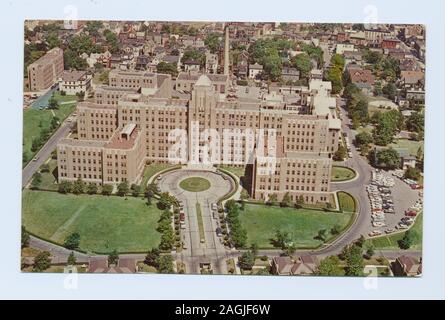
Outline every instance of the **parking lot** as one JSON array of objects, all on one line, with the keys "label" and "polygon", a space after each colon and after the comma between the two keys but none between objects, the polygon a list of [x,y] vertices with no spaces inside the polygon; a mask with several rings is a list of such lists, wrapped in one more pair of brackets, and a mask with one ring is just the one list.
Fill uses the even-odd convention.
[{"label": "parking lot", "polygon": [[394,232],[408,229],[412,224],[418,212],[422,210],[422,200],[420,190],[412,189],[411,186],[401,179],[395,176],[390,172],[375,170],[372,174],[371,183],[366,188],[371,206],[371,221],[372,227],[369,236],[377,236],[383,234],[389,234]]}]

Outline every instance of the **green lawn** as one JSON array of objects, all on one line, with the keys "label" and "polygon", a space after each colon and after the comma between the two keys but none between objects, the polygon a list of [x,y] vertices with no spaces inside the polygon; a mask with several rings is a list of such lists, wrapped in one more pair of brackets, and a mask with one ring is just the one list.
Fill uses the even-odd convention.
[{"label": "green lawn", "polygon": [[347,167],[341,166],[333,166],[332,168],[331,177],[331,181],[335,182],[346,181],[353,179],[356,175],[355,171],[352,169]]},{"label": "green lawn", "polygon": [[240,178],[244,176],[245,171],[245,167],[243,166],[240,167],[236,166],[225,165],[221,165],[217,167],[228,172],[229,172]]},{"label": "green lawn", "polygon": [[417,141],[405,139],[397,139],[395,143],[390,144],[390,146],[394,148],[398,148],[407,149],[410,154],[416,157],[418,149],[420,147],[424,148],[424,142],[422,141]]},{"label": "green lawn", "polygon": [[22,198],[22,221],[27,230],[43,238],[62,244],[67,235],[77,231],[81,236],[80,249],[100,253],[107,253],[115,249],[121,252],[145,252],[149,249],[159,244],[160,235],[156,230],[161,211],[155,205],[147,206],[146,201],[140,198],[93,195],[64,195],[54,192],[24,190]]},{"label": "green lawn", "polygon": [[347,225],[351,218],[351,213],[336,213],[305,209],[283,208],[272,206],[249,204],[245,204],[245,211],[240,211],[239,219],[243,227],[246,229],[248,237],[248,246],[256,242],[260,248],[274,248],[270,240],[274,238],[276,230],[287,231],[291,236],[295,245],[301,248],[313,248],[323,243],[319,240],[313,238],[317,235],[319,230],[326,229],[328,236],[331,228],[338,224],[342,229]]},{"label": "green lawn", "polygon": [[33,138],[39,137],[41,131],[45,128],[49,130],[51,121],[53,117],[53,113],[59,118],[61,122],[69,115],[74,111],[76,104],[70,104],[60,105],[58,110],[41,110],[37,109],[29,108],[23,111],[23,151],[28,154],[28,160],[31,160],[34,156],[36,152],[31,152],[31,147]]},{"label": "green lawn", "polygon": [[76,102],[78,101],[78,97],[75,95],[61,95],[59,91],[55,91],[54,93],[54,97],[59,103],[64,102],[69,102],[73,101]]},{"label": "green lawn", "polygon": [[202,212],[200,204],[197,201],[196,205],[196,209],[197,213],[198,224],[200,239],[205,241],[205,234],[203,220],[202,216]]},{"label": "green lawn", "polygon": [[[382,237],[373,238],[368,240],[376,249],[399,249],[398,241],[404,237],[405,232],[401,232],[396,234]],[[414,224],[410,230],[416,234],[414,242],[410,249],[418,250],[422,250],[422,239],[423,221],[423,217],[421,213],[416,219]]]},{"label": "green lawn", "polygon": [[346,212],[356,212],[356,204],[354,198],[349,194],[345,192],[341,191],[337,193],[340,209]]},{"label": "green lawn", "polygon": [[147,165],[144,170],[141,186],[146,186],[150,178],[155,175],[159,172],[169,168],[177,167],[179,168],[180,166],[162,163],[154,163]]},{"label": "green lawn", "polygon": [[50,171],[48,172],[41,172],[42,178],[42,182],[40,186],[41,189],[52,190],[56,190],[58,189],[57,180],[57,160],[53,159],[50,159],[48,163],[49,165]]},{"label": "green lawn", "polygon": [[190,177],[183,180],[179,183],[180,188],[190,192],[201,192],[206,190],[210,188],[211,184],[210,184],[209,180],[206,179],[201,177]]}]

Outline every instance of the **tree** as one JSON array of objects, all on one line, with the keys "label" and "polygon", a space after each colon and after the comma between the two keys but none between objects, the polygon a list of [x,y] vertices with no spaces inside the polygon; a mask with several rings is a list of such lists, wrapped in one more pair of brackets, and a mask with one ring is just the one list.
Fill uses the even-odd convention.
[{"label": "tree", "polygon": [[400,165],[400,157],[398,153],[395,149],[391,148],[381,150],[377,152],[376,156],[377,160],[377,164],[376,165],[383,168],[390,169],[390,170],[398,168]]},{"label": "tree", "polygon": [[246,270],[251,270],[254,265],[255,261],[255,256],[252,251],[245,251],[238,260],[240,268]]},{"label": "tree", "polygon": [[329,256],[321,261],[318,266],[316,273],[317,275],[326,276],[342,276],[344,275],[344,271],[340,264],[340,259],[336,256]]},{"label": "tree", "polygon": [[267,203],[270,205],[276,205],[277,203],[277,194],[273,193],[271,195],[270,193],[268,199]]},{"label": "tree", "polygon": [[127,181],[122,181],[124,182],[119,183],[117,187],[117,194],[120,196],[124,196],[129,192],[129,188],[128,183]]},{"label": "tree", "polygon": [[117,264],[119,260],[119,256],[116,249],[114,249],[108,256],[108,264],[111,265],[117,265]]},{"label": "tree", "polygon": [[362,234],[355,242],[355,244],[361,248],[362,248],[365,243],[365,239],[366,240],[364,236]]},{"label": "tree", "polygon": [[283,197],[282,202],[281,200],[280,206],[285,207],[289,207],[291,204],[291,197],[289,192],[286,192]]},{"label": "tree", "polygon": [[410,248],[412,245],[416,237],[416,234],[410,230],[407,230],[404,234],[403,238],[398,241],[398,246],[399,244],[400,249],[406,250]]},{"label": "tree", "polygon": [[366,252],[366,256],[368,259],[372,258],[372,257],[375,253],[375,249],[373,245],[371,244],[370,244],[367,249]]},{"label": "tree", "polygon": [[210,35],[209,33],[205,39],[204,38],[204,43],[209,49],[212,53],[216,53],[218,51],[220,44],[220,38],[218,34],[212,33]]},{"label": "tree", "polygon": [[341,229],[341,226],[338,224],[337,224],[333,226],[330,231],[332,235],[336,235],[340,233]]},{"label": "tree", "polygon": [[290,244],[285,248],[284,253],[287,256],[292,256],[295,252],[297,248],[294,244]]},{"label": "tree", "polygon": [[36,152],[40,147],[42,143],[40,138],[33,138],[32,142],[31,149],[32,152]]},{"label": "tree", "polygon": [[357,147],[361,148],[366,145],[370,145],[368,144],[372,143],[372,135],[369,133],[365,131],[358,133],[355,137],[355,143],[357,146]]},{"label": "tree", "polygon": [[305,203],[304,197],[305,196],[302,195],[298,196],[298,197],[296,201],[296,206],[297,208],[301,208]]},{"label": "tree", "polygon": [[394,100],[396,95],[397,89],[394,83],[390,82],[381,88],[383,93],[388,99],[393,100]]},{"label": "tree", "polygon": [[350,276],[360,276],[363,274],[364,262],[363,264],[362,248],[359,246],[355,244],[347,246],[347,248],[345,254],[346,265],[345,270],[345,275]]},{"label": "tree", "polygon": [[21,248],[24,248],[29,246],[30,239],[30,235],[29,233],[23,225],[21,228]]},{"label": "tree", "polygon": [[347,151],[343,144],[339,144],[337,151],[335,152],[333,156],[333,160],[338,161],[343,161],[346,157]]},{"label": "tree", "polygon": [[170,76],[175,77],[179,74],[178,73],[177,65],[173,63],[169,63],[162,61],[158,63],[158,64],[156,67],[158,73],[167,74],[172,75]]},{"label": "tree", "polygon": [[49,164],[45,163],[41,165],[40,170],[43,174],[44,173],[51,171],[50,170]]},{"label": "tree", "polygon": [[104,30],[104,34],[107,45],[109,47],[109,51],[112,53],[117,53],[119,50],[119,42],[116,34],[111,31],[107,29],[108,30]]},{"label": "tree", "polygon": [[36,257],[34,258],[33,271],[36,272],[41,272],[49,268],[51,264],[51,256],[50,252],[46,251],[41,251],[43,252],[38,253]]},{"label": "tree", "polygon": [[159,265],[158,264],[158,259],[160,255],[160,250],[157,248],[151,248],[153,249],[149,250],[145,258],[144,263],[150,266],[152,266],[156,268],[157,269]]},{"label": "tree", "polygon": [[190,60],[198,61],[200,63],[201,67],[205,65],[206,58],[205,57],[204,53],[196,49],[192,48],[187,48],[184,53],[181,59],[182,64],[183,63]]},{"label": "tree", "polygon": [[61,181],[58,185],[58,192],[61,193],[65,194],[71,192],[72,188],[72,183],[68,181],[64,180],[65,181]]},{"label": "tree", "polygon": [[174,273],[173,264],[173,259],[171,255],[161,255],[157,260],[158,268],[157,268],[159,273],[167,274],[172,273]]},{"label": "tree", "polygon": [[326,232],[327,234],[327,230],[326,229],[323,229],[319,230],[317,234],[314,238],[319,240],[323,242],[325,242],[327,237]]},{"label": "tree", "polygon": [[76,264],[77,260],[74,254],[74,252],[71,252],[69,256],[68,255],[67,264],[70,265],[71,265],[71,266]]},{"label": "tree", "polygon": [[173,199],[172,198],[168,192],[164,192],[160,194],[160,197],[158,203],[158,207],[162,210],[170,208],[173,203]]},{"label": "tree", "polygon": [[417,168],[408,166],[404,174],[404,177],[408,179],[417,180],[415,181],[419,180],[420,176],[420,170]]},{"label": "tree", "polygon": [[98,191],[98,186],[94,183],[89,183],[87,187],[87,193],[91,195],[94,194],[96,194]]},{"label": "tree", "polygon": [[76,232],[75,233],[71,233],[65,240],[64,245],[64,247],[68,249],[73,250],[78,248],[80,243],[80,234]]},{"label": "tree", "polygon": [[141,191],[141,186],[136,184],[132,184],[131,187],[132,194],[134,197],[138,197],[140,195]]},{"label": "tree", "polygon": [[424,130],[424,121],[425,121],[423,112],[413,112],[406,120],[406,126],[407,130],[414,132],[423,134]]},{"label": "tree", "polygon": [[31,183],[31,188],[34,189],[38,189],[40,186],[42,182],[42,177],[41,173],[37,172],[36,171],[33,175],[33,177]]},{"label": "tree", "polygon": [[287,231],[276,230],[275,232],[275,236],[274,240],[275,246],[281,248],[282,250],[286,250],[286,249],[290,242],[291,244],[292,239],[290,235]]},{"label": "tree", "polygon": [[106,184],[102,186],[102,195],[111,195],[113,191],[113,186],[108,184]]},{"label": "tree", "polygon": [[103,24],[101,21],[95,20],[91,20],[93,21],[88,21],[85,26],[85,31],[88,32],[89,35],[95,36],[99,36],[99,29],[103,28]]},{"label": "tree", "polygon": [[175,242],[175,236],[172,228],[170,224],[169,223],[169,227],[161,233],[161,238],[159,246],[159,249],[163,251],[168,251],[172,250],[173,247]]},{"label": "tree", "polygon": [[61,43],[59,38],[56,32],[51,32],[46,35],[45,40],[48,45],[48,49],[52,49],[56,47],[59,47]]},{"label": "tree", "polygon": [[84,181],[79,177],[73,184],[72,191],[75,194],[81,194],[85,193],[85,186],[86,186]]},{"label": "tree", "polygon": [[47,108],[50,109],[55,110],[53,109],[58,109],[59,105],[58,101],[55,98],[54,93],[53,93],[48,101],[48,104]]},{"label": "tree", "polygon": [[299,54],[294,57],[293,57],[291,61],[293,66],[299,70],[301,78],[302,77],[308,77],[309,73],[312,68],[312,66],[309,55],[306,53],[301,53],[303,54]]}]

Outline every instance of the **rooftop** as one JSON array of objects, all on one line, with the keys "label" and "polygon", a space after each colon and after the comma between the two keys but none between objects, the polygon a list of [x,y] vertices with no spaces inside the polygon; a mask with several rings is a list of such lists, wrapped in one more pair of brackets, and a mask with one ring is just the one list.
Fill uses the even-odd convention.
[{"label": "rooftop", "polygon": [[137,129],[135,124],[130,123],[122,128],[117,130],[113,135],[110,140],[105,147],[108,149],[132,149],[134,146],[137,138],[139,134],[139,130]]}]

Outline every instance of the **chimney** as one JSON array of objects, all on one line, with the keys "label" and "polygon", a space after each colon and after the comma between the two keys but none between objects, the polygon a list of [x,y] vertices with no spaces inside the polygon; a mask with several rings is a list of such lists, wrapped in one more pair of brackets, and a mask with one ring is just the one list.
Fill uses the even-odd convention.
[{"label": "chimney", "polygon": [[225,75],[229,75],[229,28],[230,27],[226,26],[225,31],[224,51],[224,73]]}]

